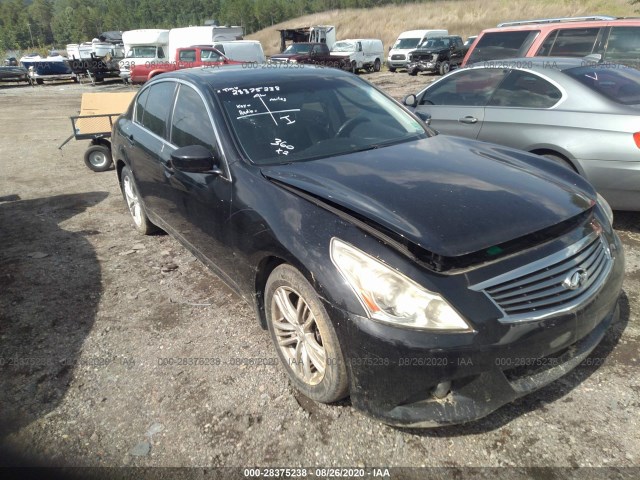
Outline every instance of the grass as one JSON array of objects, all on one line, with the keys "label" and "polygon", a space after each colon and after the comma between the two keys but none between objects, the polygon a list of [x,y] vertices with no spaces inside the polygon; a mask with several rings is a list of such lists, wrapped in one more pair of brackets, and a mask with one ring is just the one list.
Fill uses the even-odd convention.
[{"label": "grass", "polygon": [[278,24],[245,37],[260,41],[266,54],[271,55],[279,52],[280,38],[277,29],[292,28],[315,25],[335,25],[338,39],[355,38],[381,38],[387,51],[402,31],[417,29],[442,28],[448,29],[449,33],[465,37],[477,34],[484,29],[494,27],[500,22],[512,20],[603,14],[617,16],[631,16],[638,15],[637,9],[625,0],[456,0],[438,1],[418,4],[390,5],[368,9],[357,9],[335,10],[304,16]]}]

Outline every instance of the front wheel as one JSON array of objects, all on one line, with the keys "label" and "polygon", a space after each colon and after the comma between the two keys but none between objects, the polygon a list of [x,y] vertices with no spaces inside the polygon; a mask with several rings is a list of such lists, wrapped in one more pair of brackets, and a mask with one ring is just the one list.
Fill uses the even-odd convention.
[{"label": "front wheel", "polygon": [[267,281],[265,295],[265,309],[269,331],[279,357],[290,380],[297,389],[312,400],[324,403],[336,402],[348,395],[348,375],[336,333],[328,316],[313,287],[299,271],[290,265],[284,264],[275,268]]},{"label": "front wheel", "polygon": [[440,64],[439,71],[440,75],[446,75],[450,70],[450,65],[449,63],[445,61]]},{"label": "front wheel", "polygon": [[121,189],[134,223],[136,230],[144,235],[150,235],[159,229],[148,219],[145,208],[141,201],[135,181],[131,169],[126,165],[121,172]]},{"label": "front wheel", "polygon": [[376,59],[374,63],[373,71],[375,72],[379,72],[381,69],[381,61],[378,59]]},{"label": "front wheel", "polygon": [[392,66],[388,67],[388,70],[393,73],[397,70],[396,69],[395,67],[390,67]]},{"label": "front wheel", "polygon": [[94,172],[102,172],[108,170],[111,166],[113,162],[110,149],[106,145],[97,144],[89,147],[85,153],[84,158],[85,165]]}]

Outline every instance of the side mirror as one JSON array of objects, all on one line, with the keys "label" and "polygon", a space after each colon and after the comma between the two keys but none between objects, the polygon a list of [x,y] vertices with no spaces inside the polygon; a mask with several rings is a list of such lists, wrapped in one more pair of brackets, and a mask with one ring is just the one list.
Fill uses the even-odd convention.
[{"label": "side mirror", "polygon": [[416,107],[417,105],[417,97],[413,94],[411,94],[404,97],[403,102],[404,105],[410,107]]},{"label": "side mirror", "polygon": [[414,113],[422,120],[428,125],[432,124],[431,123],[431,115],[425,112],[415,111]]},{"label": "side mirror", "polygon": [[207,173],[220,175],[224,172],[216,165],[214,155],[210,150],[203,146],[199,145],[193,145],[179,148],[172,153],[170,163],[175,170],[192,173]]}]

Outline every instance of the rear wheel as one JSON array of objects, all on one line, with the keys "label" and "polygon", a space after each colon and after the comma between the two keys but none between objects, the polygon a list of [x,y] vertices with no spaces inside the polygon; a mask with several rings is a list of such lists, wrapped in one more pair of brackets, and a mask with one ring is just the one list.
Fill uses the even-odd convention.
[{"label": "rear wheel", "polygon": [[265,312],[270,333],[278,355],[293,385],[302,393],[313,400],[325,403],[334,402],[343,398],[348,394],[348,378],[345,364],[335,330],[313,287],[299,271],[290,265],[284,264],[274,269],[267,282],[265,293]]},{"label": "rear wheel", "polygon": [[135,181],[131,169],[126,165],[121,172],[121,190],[126,201],[136,229],[143,235],[150,235],[159,229],[148,219],[144,206],[141,201]]}]

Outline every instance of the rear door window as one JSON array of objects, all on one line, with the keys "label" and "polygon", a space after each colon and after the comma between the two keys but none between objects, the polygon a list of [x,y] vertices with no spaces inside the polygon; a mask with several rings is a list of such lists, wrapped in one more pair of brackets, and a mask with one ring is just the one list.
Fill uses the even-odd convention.
[{"label": "rear door window", "polygon": [[488,105],[491,106],[512,107],[523,108],[550,108],[557,104],[562,97],[562,93],[555,85],[535,74],[519,70],[513,70],[496,90]]},{"label": "rear door window", "polygon": [[140,124],[142,124],[142,121],[145,110],[146,103],[149,91],[149,89],[144,89],[138,96],[136,100],[136,106],[135,121]]},{"label": "rear door window", "polygon": [[580,57],[589,55],[594,52],[602,28],[571,28],[569,29],[559,29],[553,32],[547,37],[537,53],[538,56],[557,56]]},{"label": "rear door window", "polygon": [[539,30],[527,30],[523,31],[514,31],[494,32],[486,33],[474,43],[473,49],[467,62],[469,64],[485,61],[520,57],[524,56],[533,42],[540,32]]},{"label": "rear door window", "polygon": [[167,123],[172,104],[176,83],[164,81],[154,84],[148,88],[148,96],[142,120],[142,125],[149,130],[163,139],[168,139],[167,130]]}]

